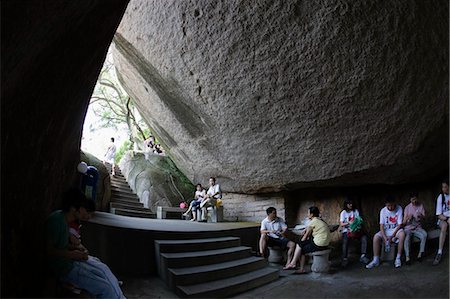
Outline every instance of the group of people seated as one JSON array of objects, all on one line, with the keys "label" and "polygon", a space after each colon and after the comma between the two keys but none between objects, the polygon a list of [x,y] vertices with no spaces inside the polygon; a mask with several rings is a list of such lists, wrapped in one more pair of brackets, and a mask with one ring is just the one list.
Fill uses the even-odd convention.
[{"label": "group of people seated", "polygon": [[[216,179],[212,176],[209,180],[209,188],[207,192],[199,182],[196,186],[196,190],[194,195],[194,199],[190,202],[188,210],[182,216],[188,216],[192,213],[191,221],[196,221],[198,220],[202,222],[207,222],[207,208],[211,206],[216,206],[218,200],[222,198],[222,192],[220,188],[220,185],[216,183]],[[197,219],[197,210],[201,209],[201,219]]]},{"label": "group of people seated", "polygon": [[[402,266],[401,257],[404,249],[406,266],[411,264],[411,242],[413,237],[417,237],[420,241],[420,246],[416,261],[422,261],[427,239],[427,233],[422,226],[426,214],[423,204],[419,202],[418,193],[410,193],[410,202],[404,209],[396,203],[396,198],[392,196],[386,196],[385,206],[380,211],[379,221],[380,229],[373,237],[373,257],[371,261],[367,255],[367,247],[369,235],[359,211],[355,208],[353,203],[350,199],[346,199],[339,217],[339,226],[342,239],[342,267],[348,266],[348,248],[349,240],[360,240],[361,254],[359,260],[368,269],[378,266],[380,262],[380,254],[383,246],[386,253],[390,251],[393,244],[397,244],[397,254],[393,265],[397,268]],[[288,252],[284,270],[297,269],[294,273],[301,274],[305,273],[304,267],[305,261],[305,254],[327,249],[331,239],[330,229],[327,223],[321,219],[319,209],[314,206],[308,209],[308,223],[299,240],[292,238],[291,234],[287,233],[287,226],[283,219],[277,216],[276,208],[271,207],[266,210],[267,217],[261,222],[259,248],[261,256],[267,257],[267,247],[277,246]],[[440,228],[439,247],[432,265],[438,265],[441,259],[448,227],[450,223],[450,204],[448,179],[444,179],[441,186],[441,192],[436,200],[436,214]],[[300,268],[296,267],[300,258]]]},{"label": "group of people seated", "polygon": [[164,155],[164,151],[162,147],[158,142],[157,144],[153,135],[150,135],[144,142],[144,144],[146,151],[154,153],[160,155]]}]

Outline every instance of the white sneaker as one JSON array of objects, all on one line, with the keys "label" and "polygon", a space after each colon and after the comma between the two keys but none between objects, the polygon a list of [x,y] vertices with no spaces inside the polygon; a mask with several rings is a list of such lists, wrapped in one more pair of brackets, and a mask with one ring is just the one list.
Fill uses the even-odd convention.
[{"label": "white sneaker", "polygon": [[373,260],[368,264],[366,265],[366,269],[370,269],[374,267],[378,267],[380,263],[378,262],[380,261],[375,262],[377,261]]},{"label": "white sneaker", "polygon": [[394,262],[395,268],[397,268],[401,267],[401,260],[399,259],[395,259],[395,264]]}]

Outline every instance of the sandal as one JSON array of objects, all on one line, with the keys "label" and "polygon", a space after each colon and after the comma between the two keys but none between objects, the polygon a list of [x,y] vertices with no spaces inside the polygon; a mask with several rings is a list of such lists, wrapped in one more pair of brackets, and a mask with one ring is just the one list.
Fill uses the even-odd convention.
[{"label": "sandal", "polygon": [[283,267],[283,270],[295,270],[296,268],[296,266],[292,264],[288,264],[287,266]]}]

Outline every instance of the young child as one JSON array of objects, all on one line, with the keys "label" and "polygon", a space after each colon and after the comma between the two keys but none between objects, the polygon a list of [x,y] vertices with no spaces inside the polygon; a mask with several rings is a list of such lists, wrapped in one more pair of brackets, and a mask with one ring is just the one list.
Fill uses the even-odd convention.
[{"label": "young child", "polygon": [[398,252],[394,264],[396,268],[401,267],[401,256],[403,249],[405,234],[402,228],[403,216],[403,211],[401,206],[397,205],[394,197],[389,196],[386,198],[385,207],[380,212],[380,230],[373,238],[373,249],[374,255],[373,259],[365,268],[370,269],[376,267],[380,264],[380,255],[382,242],[384,242],[386,251],[390,251],[390,244],[394,242],[398,244]]},{"label": "young child", "polygon": [[357,232],[352,232],[350,228],[350,224],[352,224],[356,218],[360,218],[359,211],[353,207],[353,202],[349,199],[345,199],[343,209],[340,214],[340,224],[343,242],[342,245],[342,266],[345,267],[348,265],[348,243],[350,239],[355,239],[360,241],[361,245],[361,250],[360,263],[367,264],[370,260],[366,256],[368,237],[364,232],[362,227]]},{"label": "young child", "polygon": [[405,234],[405,241],[404,245],[406,260],[406,265],[410,265],[411,262],[410,257],[410,242],[411,236],[417,236],[420,240],[420,250],[417,259],[420,263],[422,260],[422,255],[425,250],[425,246],[427,238],[427,233],[421,226],[421,221],[425,216],[425,210],[422,204],[417,200],[418,193],[410,193],[410,203],[405,207],[404,212],[403,222]]},{"label": "young child", "polygon": [[206,195],[206,191],[202,186],[201,184],[197,184],[196,187],[196,193],[195,191],[194,199],[192,200],[188,209],[183,215],[183,216],[187,216],[192,210],[192,217],[191,221],[196,221],[196,212],[201,203],[204,199]]}]

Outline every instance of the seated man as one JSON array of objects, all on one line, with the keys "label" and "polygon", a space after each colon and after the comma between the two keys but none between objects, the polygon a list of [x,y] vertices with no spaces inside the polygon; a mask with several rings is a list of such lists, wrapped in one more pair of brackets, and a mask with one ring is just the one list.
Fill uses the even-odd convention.
[{"label": "seated man", "polygon": [[277,212],[274,207],[270,207],[266,210],[267,216],[261,223],[261,227],[260,229],[261,235],[259,245],[261,255],[267,258],[266,254],[267,247],[278,246],[283,250],[288,249],[288,254],[285,268],[287,268],[291,261],[293,254],[295,243],[284,237],[281,235],[287,230],[287,226],[283,219],[277,216]]},{"label": "seated man", "polygon": [[200,207],[202,210],[202,221],[205,222],[207,221],[207,207],[211,206],[215,206],[217,202],[217,199],[221,199],[222,197],[222,193],[219,184],[216,184],[216,179],[212,176],[209,180],[209,184],[210,186],[205,197],[203,201],[201,202]]},{"label": "seated man", "polygon": [[105,275],[105,271],[94,266],[89,261],[88,251],[83,247],[70,244],[69,224],[78,220],[88,220],[95,209],[95,204],[86,198],[84,194],[78,189],[71,189],[64,194],[63,203],[63,209],[53,212],[49,217],[47,221],[47,242],[48,260],[50,268],[57,278],[63,282],[68,283],[85,290],[99,298],[124,298],[117,281],[112,281]]},{"label": "seated man", "polygon": [[403,216],[403,211],[401,206],[397,205],[394,197],[388,196],[386,199],[385,207],[380,211],[380,230],[373,238],[373,254],[374,252],[373,260],[366,266],[367,270],[377,266],[380,264],[381,241],[385,243],[385,250],[387,253],[390,249],[390,243],[398,243],[398,252],[394,264],[396,268],[401,267],[401,260],[400,260],[403,249],[405,234],[402,228]]}]

